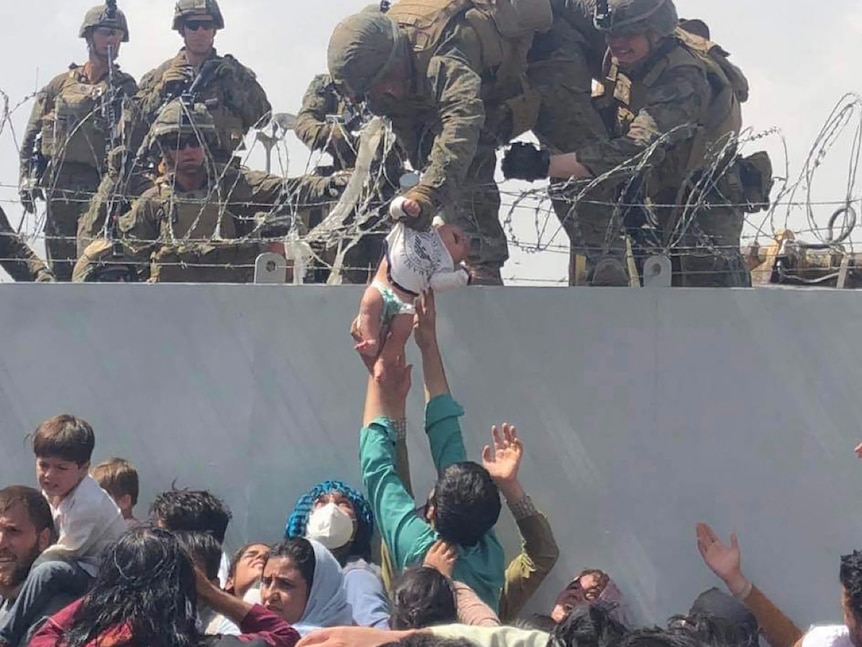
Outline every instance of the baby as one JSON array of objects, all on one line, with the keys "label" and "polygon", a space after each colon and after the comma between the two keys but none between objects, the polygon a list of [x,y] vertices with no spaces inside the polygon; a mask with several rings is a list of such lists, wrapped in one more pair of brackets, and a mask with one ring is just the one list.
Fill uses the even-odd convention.
[{"label": "baby", "polygon": [[438,291],[468,285],[470,274],[460,263],[468,257],[470,249],[469,239],[459,227],[436,220],[429,231],[418,231],[409,227],[404,220],[419,217],[420,205],[412,200],[398,196],[390,205],[390,214],[396,222],[387,238],[386,254],[380,265],[372,282],[364,292],[359,312],[351,327],[351,334],[356,342],[355,347],[370,367],[379,356],[384,366],[402,353],[413,329],[414,299],[429,288]]}]

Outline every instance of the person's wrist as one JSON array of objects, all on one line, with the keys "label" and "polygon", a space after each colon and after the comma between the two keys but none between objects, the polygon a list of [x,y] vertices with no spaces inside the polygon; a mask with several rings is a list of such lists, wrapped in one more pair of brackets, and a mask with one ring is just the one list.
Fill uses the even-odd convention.
[{"label": "person's wrist", "polygon": [[731,594],[738,599],[745,599],[751,591],[752,585],[750,581],[740,571],[731,575],[724,580],[727,587]]}]

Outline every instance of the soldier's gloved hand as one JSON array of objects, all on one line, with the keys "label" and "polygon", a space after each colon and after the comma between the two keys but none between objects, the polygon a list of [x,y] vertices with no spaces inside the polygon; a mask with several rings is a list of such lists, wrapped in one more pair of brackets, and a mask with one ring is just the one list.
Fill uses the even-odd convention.
[{"label": "soldier's gloved hand", "polygon": [[194,78],[194,69],[190,66],[184,65],[182,66],[170,67],[164,74],[162,78],[162,96],[178,96],[190,86]]},{"label": "soldier's gloved hand", "polygon": [[51,271],[47,269],[43,269],[38,272],[35,279],[35,282],[56,282],[55,277]]},{"label": "soldier's gloved hand", "polygon": [[24,187],[20,189],[19,194],[20,200],[26,212],[30,214],[36,214],[36,208],[35,201],[38,199],[43,199],[43,195],[41,189],[37,187]]},{"label": "soldier's gloved hand", "polygon": [[550,162],[550,153],[529,143],[517,142],[512,144],[503,159],[502,168],[505,179],[518,179],[532,181],[547,178]]}]

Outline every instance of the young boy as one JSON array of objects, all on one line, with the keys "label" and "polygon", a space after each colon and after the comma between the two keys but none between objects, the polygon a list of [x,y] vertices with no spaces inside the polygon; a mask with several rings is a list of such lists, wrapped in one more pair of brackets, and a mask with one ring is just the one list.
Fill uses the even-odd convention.
[{"label": "young boy", "polygon": [[46,600],[60,591],[84,593],[90,581],[97,573],[102,551],[127,529],[117,506],[88,474],[91,456],[95,442],[93,430],[89,423],[74,416],[63,414],[44,421],[32,435],[38,482],[50,506],[58,539],[42,553],[34,563],[18,597],[0,623],[0,643],[13,647],[19,644],[36,611]]},{"label": "young boy", "polygon": [[390,205],[390,215],[397,221],[387,238],[386,256],[381,262],[374,279],[363,295],[359,313],[351,327],[351,334],[356,342],[355,348],[370,366],[380,356],[384,368],[389,361],[402,354],[413,327],[414,299],[429,288],[438,291],[465,286],[469,283],[469,272],[460,264],[468,257],[470,249],[469,240],[459,227],[436,220],[428,231],[418,231],[404,221],[419,216],[420,206],[415,201],[399,197]]},{"label": "young boy", "polygon": [[137,503],[139,494],[139,479],[137,471],[129,461],[121,458],[112,458],[99,464],[92,469],[90,474],[100,487],[107,492],[119,508],[128,528],[136,526],[139,522],[134,516],[134,507]]}]

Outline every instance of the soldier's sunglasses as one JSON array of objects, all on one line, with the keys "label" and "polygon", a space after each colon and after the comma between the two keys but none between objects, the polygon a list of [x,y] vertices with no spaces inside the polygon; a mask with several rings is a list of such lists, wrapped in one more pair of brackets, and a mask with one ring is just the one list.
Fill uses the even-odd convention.
[{"label": "soldier's sunglasses", "polygon": [[202,147],[202,142],[195,134],[189,134],[176,137],[167,137],[159,139],[160,146],[164,149],[182,150],[186,148],[197,148]]},{"label": "soldier's sunglasses", "polygon": [[184,24],[185,28],[191,31],[198,31],[199,29],[203,29],[207,31],[212,31],[215,27],[215,23],[212,21],[207,21],[187,20]]}]

